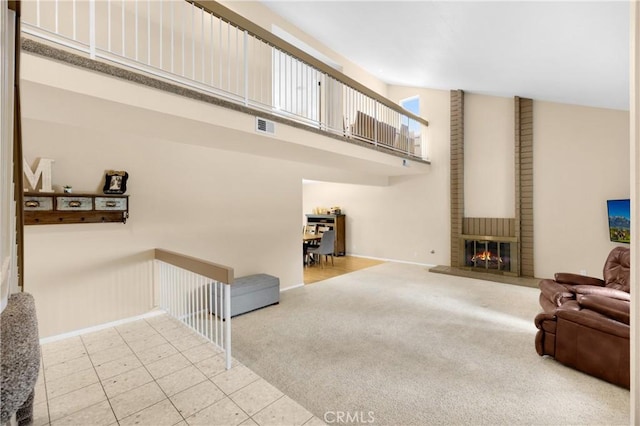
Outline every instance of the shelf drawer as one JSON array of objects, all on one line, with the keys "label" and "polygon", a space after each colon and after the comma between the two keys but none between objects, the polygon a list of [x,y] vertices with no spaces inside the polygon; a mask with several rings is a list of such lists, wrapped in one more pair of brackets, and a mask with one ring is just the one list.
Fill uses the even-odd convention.
[{"label": "shelf drawer", "polygon": [[24,196],[24,211],[53,211],[53,197],[49,197],[29,196]]},{"label": "shelf drawer", "polygon": [[89,211],[93,209],[93,202],[92,198],[88,197],[74,197],[60,196],[56,198],[56,210],[63,211]]},{"label": "shelf drawer", "polygon": [[95,209],[99,211],[127,211],[127,197],[95,197]]}]

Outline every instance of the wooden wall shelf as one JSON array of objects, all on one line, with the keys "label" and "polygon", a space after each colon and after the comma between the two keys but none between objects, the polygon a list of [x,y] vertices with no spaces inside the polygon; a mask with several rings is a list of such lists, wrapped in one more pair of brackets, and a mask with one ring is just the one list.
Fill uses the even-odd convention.
[{"label": "wooden wall shelf", "polygon": [[117,222],[125,223],[129,216],[129,208],[128,195],[95,194],[75,193],[24,193],[24,225],[54,224],[95,223]]}]

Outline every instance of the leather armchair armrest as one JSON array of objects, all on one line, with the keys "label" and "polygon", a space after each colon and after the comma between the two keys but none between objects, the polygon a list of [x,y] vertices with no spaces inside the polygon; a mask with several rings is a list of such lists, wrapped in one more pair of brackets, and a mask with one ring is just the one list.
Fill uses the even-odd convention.
[{"label": "leather armchair armrest", "polygon": [[542,329],[543,327],[543,323],[546,321],[555,321],[556,317],[555,314],[543,312],[541,312],[535,317],[534,322],[535,325],[537,329]]},{"label": "leather armchair armrest", "polygon": [[624,291],[606,287],[595,287],[591,285],[579,285],[574,287],[575,292],[582,295],[594,295],[626,301],[630,301],[630,293],[624,292]]},{"label": "leather armchair armrest", "polygon": [[587,285],[603,287],[605,284],[604,280],[592,277],[585,276],[571,273],[555,273],[555,280],[559,283],[574,285]]},{"label": "leather armchair armrest", "polygon": [[571,309],[566,309],[560,308],[555,312],[558,319],[558,329],[560,329],[560,321],[564,320],[572,322],[602,333],[614,335],[622,338],[629,339],[630,337],[630,326],[619,321],[617,321],[599,313],[588,309],[583,309],[578,311]]},{"label": "leather armchair armrest", "polygon": [[609,297],[590,294],[592,295],[582,295],[578,296],[578,302],[581,307],[597,312],[605,316],[628,325],[630,324],[630,302]]},{"label": "leather armchair armrest", "polygon": [[552,302],[556,306],[560,306],[565,300],[574,298],[574,293],[565,286],[556,282],[556,281],[549,279],[545,279],[540,282],[538,286],[541,291],[542,295],[548,300]]},{"label": "leather armchair armrest", "polygon": [[[541,312],[534,318],[534,323],[538,329],[542,329],[545,321],[556,321],[556,314],[557,310],[554,312]],[[563,304],[561,308],[557,308],[559,309],[575,311],[578,311],[582,308],[576,300],[569,300]]]}]

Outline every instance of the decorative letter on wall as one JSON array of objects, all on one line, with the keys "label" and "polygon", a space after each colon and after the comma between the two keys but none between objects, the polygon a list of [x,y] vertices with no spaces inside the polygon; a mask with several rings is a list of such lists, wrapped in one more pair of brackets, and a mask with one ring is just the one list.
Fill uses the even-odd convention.
[{"label": "decorative letter on wall", "polygon": [[[52,164],[55,160],[43,158],[39,159],[36,168],[35,172],[32,171],[24,157],[23,159],[23,166],[25,178],[28,182],[31,189],[35,191],[39,179],[42,177],[42,186],[39,192],[51,193],[53,192],[51,179],[52,171]],[[24,191],[28,191],[28,188],[24,188]]]}]

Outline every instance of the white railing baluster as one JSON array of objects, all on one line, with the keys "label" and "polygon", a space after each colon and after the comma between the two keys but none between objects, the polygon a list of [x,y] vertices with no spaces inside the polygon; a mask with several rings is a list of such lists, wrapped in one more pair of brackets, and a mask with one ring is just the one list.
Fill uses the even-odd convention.
[{"label": "white railing baluster", "polygon": [[77,14],[77,9],[76,0],[72,0],[72,23],[73,27],[72,30],[72,34],[73,40],[77,40],[77,17],[76,12]]},{"label": "white railing baluster", "polygon": [[212,340],[213,331],[212,328],[213,324],[212,320],[214,315],[211,309],[211,293],[209,289],[210,285],[209,281],[203,278],[203,287],[205,291],[205,297],[206,299],[205,306],[207,314],[207,331],[206,335],[209,340]]},{"label": "white railing baluster", "polygon": [[185,34],[186,28],[185,30],[186,25],[185,20],[185,8],[184,3],[181,3],[182,9],[182,45],[181,49],[182,53],[182,57],[181,74],[179,75],[185,76],[186,74],[185,69],[186,59],[185,54],[186,56],[185,49]]},{"label": "white railing baluster", "polygon": [[107,0],[107,51],[111,53],[111,29],[112,25],[111,20],[111,0]]},{"label": "white railing baluster", "polygon": [[[90,0],[89,5],[89,48],[90,58],[94,60],[96,57],[96,19],[95,0]],[[75,25],[74,30],[75,32]],[[75,9],[74,12],[75,15]]]},{"label": "white railing baluster", "polygon": [[218,315],[220,328],[219,333],[219,345],[222,346],[220,342],[224,342],[224,314],[225,316],[224,307],[224,298],[223,287],[221,283],[216,283],[218,290],[219,299],[218,302]]},{"label": "white railing baluster", "polygon": [[231,308],[230,287],[229,285],[223,285],[224,289],[224,301],[225,305],[224,309],[225,317],[225,341],[224,345],[226,362],[226,368],[227,370],[231,368],[231,316],[230,312]]},{"label": "white railing baluster", "polygon": [[172,266],[171,269],[171,277],[170,282],[175,282],[176,284],[173,291],[174,294],[172,298],[172,312],[175,317],[180,318],[180,314],[179,309],[181,303],[180,298],[181,297],[180,292],[180,284],[177,278],[177,273],[176,268]]},{"label": "white railing baluster", "polygon": [[227,53],[228,57],[227,66],[227,91],[231,92],[231,60],[230,56],[231,46],[231,25],[228,23],[226,23],[227,29]]},{"label": "white railing baluster", "polygon": [[239,50],[239,39],[238,32],[237,28],[234,27],[235,40],[236,40],[235,52],[234,59],[235,57],[235,62],[234,66],[235,70],[235,76],[236,86],[235,93],[238,94],[240,93],[239,86],[240,82],[239,73],[239,63],[240,59]]},{"label": "white railing baluster", "polygon": [[205,80],[206,71],[205,66],[206,61],[205,50],[205,34],[204,17],[205,13],[203,9],[198,9],[200,10],[201,32],[201,69],[202,67],[201,76],[201,80],[204,84]]},{"label": "white railing baluster", "polygon": [[159,24],[158,28],[159,34],[159,59],[158,68],[163,69],[163,40],[164,18],[164,6],[163,8],[164,2],[162,1],[160,2],[159,19]]},{"label": "white railing baluster", "polygon": [[209,298],[208,297],[208,293],[207,282],[206,277],[202,277],[200,281],[201,295],[202,303],[202,307],[203,315],[202,313],[203,323],[203,330],[206,337],[210,340],[209,322],[211,315],[209,308],[208,302]]},{"label": "white railing baluster", "polygon": [[185,277],[185,272],[178,268],[178,273],[181,284],[182,289],[181,318],[183,318],[188,325],[189,323],[188,311],[189,309],[189,284]]},{"label": "white railing baluster", "polygon": [[190,307],[190,288],[189,283],[187,279],[185,279],[185,271],[179,268],[177,268],[180,281],[181,285],[181,292],[182,302],[180,308],[181,309],[180,316],[183,322],[190,326],[191,326],[190,321],[189,311]]},{"label": "white railing baluster", "polygon": [[210,82],[211,86],[214,86],[214,16],[211,14],[209,14],[210,18],[210,34],[209,38],[210,52]]},{"label": "white railing baluster", "polygon": [[138,5],[138,0],[134,0],[134,52],[135,60],[138,61],[139,55],[139,29],[138,31],[139,26]]},{"label": "white railing baluster", "polygon": [[192,298],[193,298],[191,282],[190,277],[184,270],[180,269],[181,280],[183,283],[183,289],[184,301],[183,308],[182,317],[187,325],[193,328],[192,320],[193,304]]},{"label": "white railing baluster", "polygon": [[200,330],[201,334],[205,334],[204,319],[204,311],[202,303],[202,289],[200,283],[199,276],[194,276],[194,280],[196,289],[196,318],[197,330]]},{"label": "white railing baluster", "polygon": [[171,66],[170,64],[171,73],[174,73],[174,36],[175,32],[174,27],[175,27],[174,12],[174,3],[172,2],[170,3],[171,7],[171,11],[170,16],[171,21],[170,42],[170,56]]},{"label": "white railing baluster", "polygon": [[174,317],[177,317],[177,313],[176,308],[177,307],[178,287],[177,282],[174,286],[169,286],[169,282],[170,283],[175,282],[174,270],[173,266],[169,266],[168,269],[167,284],[169,287],[170,296],[168,301],[169,311]]},{"label": "white railing baluster", "polygon": [[198,292],[197,281],[197,275],[190,273],[185,273],[188,277],[190,285],[191,305],[188,310],[191,320],[192,328],[198,329],[198,317],[200,308],[198,302],[198,297],[197,290]]},{"label": "white railing baluster", "polygon": [[[151,13],[150,4],[151,0],[147,0],[147,64],[151,66]],[[160,21],[160,27],[162,23]]]},{"label": "white railing baluster", "polygon": [[161,308],[165,308],[163,305],[165,298],[163,282],[163,278],[164,274],[163,267],[164,264],[158,261],[159,260],[154,260],[154,281],[155,285],[158,290],[159,300],[153,303],[157,302]]},{"label": "white railing baluster", "polygon": [[54,29],[55,27],[55,33],[59,35],[59,0],[55,0],[54,3],[55,7],[54,11],[55,23]]},{"label": "white railing baluster", "polygon": [[126,56],[126,46],[125,42],[126,38],[126,29],[125,14],[126,16],[125,9],[125,1],[127,0],[122,0],[121,5],[121,26],[122,48],[122,56]]},{"label": "white railing baluster", "polygon": [[223,68],[222,61],[222,29],[223,21],[218,18],[218,30],[219,28],[218,35],[218,88],[222,88],[223,84],[222,83]]},{"label": "white railing baluster", "polygon": [[243,73],[244,75],[244,102],[246,107],[249,103],[249,80],[248,57],[248,32],[244,30],[243,35],[243,40],[244,50],[243,48],[244,56]]},{"label": "white railing baluster", "polygon": [[218,308],[218,287],[217,282],[213,282],[212,285],[214,293],[213,298],[214,313],[215,317],[214,316],[215,326],[215,340],[214,340],[219,346],[218,333],[218,321],[220,318],[220,312]]},{"label": "white railing baluster", "polygon": [[192,44],[191,48],[192,52],[192,66],[191,64],[192,72],[192,79],[195,80],[196,61],[195,52],[195,38],[196,40],[195,33],[195,7],[191,7],[191,38]]}]

